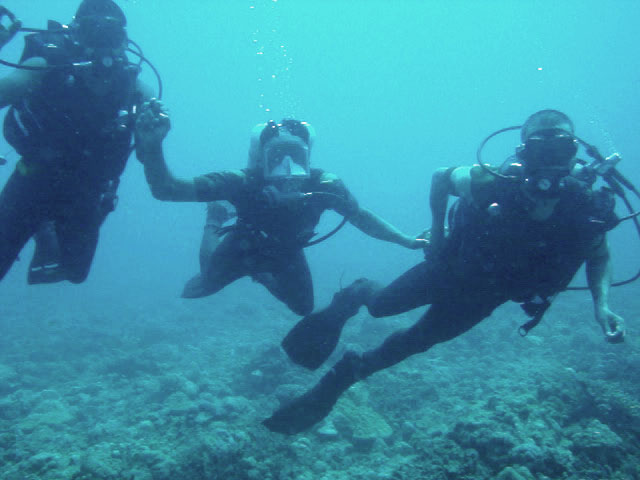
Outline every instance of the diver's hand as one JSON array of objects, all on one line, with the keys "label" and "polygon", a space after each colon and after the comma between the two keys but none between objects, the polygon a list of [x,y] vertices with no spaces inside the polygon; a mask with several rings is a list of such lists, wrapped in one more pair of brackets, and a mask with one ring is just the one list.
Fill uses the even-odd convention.
[{"label": "diver's hand", "polygon": [[[6,7],[0,6],[0,49],[10,41],[20,29],[22,25],[21,21],[17,19],[13,13],[9,11]],[[11,23],[7,28],[1,23],[4,16],[8,17]]]},{"label": "diver's hand", "polygon": [[441,234],[435,234],[433,228],[428,229],[424,231],[421,235],[425,242],[422,246],[425,254],[425,259],[431,257],[435,256],[439,256],[444,248],[445,242],[446,237],[448,233],[448,229],[446,226]]},{"label": "diver's hand", "polygon": [[165,138],[171,128],[169,115],[165,106],[158,99],[151,99],[140,107],[136,121],[135,132],[135,141],[137,153],[139,157],[144,155],[149,152],[160,151],[163,139]]},{"label": "diver's hand", "polygon": [[406,247],[410,249],[423,249],[427,247],[429,243],[427,239],[424,237],[424,233],[419,234],[414,237],[407,237]]},{"label": "diver's hand", "polygon": [[613,312],[607,307],[601,307],[596,310],[596,320],[600,325],[605,336],[605,340],[610,343],[623,343],[626,331],[623,318]]}]

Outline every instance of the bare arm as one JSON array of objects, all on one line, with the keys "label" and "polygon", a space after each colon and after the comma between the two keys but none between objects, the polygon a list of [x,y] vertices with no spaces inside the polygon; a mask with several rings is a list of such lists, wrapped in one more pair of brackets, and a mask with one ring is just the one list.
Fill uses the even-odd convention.
[{"label": "bare arm", "polygon": [[429,239],[431,247],[435,253],[440,250],[444,242],[445,234],[445,220],[449,194],[451,189],[450,172],[447,168],[440,168],[433,174],[431,183],[429,200],[432,218],[432,222]]},{"label": "bare arm", "polygon": [[349,222],[364,233],[374,238],[393,243],[409,248],[415,249],[422,248],[425,242],[421,239],[417,239],[411,236],[406,235],[374,213],[364,208],[359,208],[355,214],[349,217]]},{"label": "bare arm", "polygon": [[432,223],[429,240],[432,253],[438,253],[444,245],[445,233],[445,222],[449,196],[451,195],[471,198],[470,186],[471,180],[471,167],[459,167],[454,169],[448,168],[440,168],[433,174],[431,183],[429,200],[432,219]]},{"label": "bare arm", "polygon": [[136,153],[138,158],[144,165],[145,175],[153,196],[159,200],[172,201],[197,201],[195,182],[191,179],[185,180],[175,177],[170,171],[165,161],[162,146],[162,142],[170,129],[170,120],[165,108],[157,100],[152,100],[142,106],[136,122]]},{"label": "bare arm", "polygon": [[618,343],[624,341],[625,331],[624,322],[622,318],[611,311],[608,305],[608,297],[611,281],[610,254],[606,237],[601,240],[598,247],[594,249],[593,254],[586,260],[586,269],[588,284],[593,298],[595,315],[596,320],[601,327],[607,341],[613,343]]}]

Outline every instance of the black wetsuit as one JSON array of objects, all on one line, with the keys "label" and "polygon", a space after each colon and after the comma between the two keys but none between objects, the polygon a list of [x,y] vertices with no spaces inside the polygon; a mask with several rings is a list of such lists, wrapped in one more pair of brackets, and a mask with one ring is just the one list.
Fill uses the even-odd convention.
[{"label": "black wetsuit", "polygon": [[34,57],[43,57],[52,68],[44,75],[41,86],[10,107],[4,122],[4,136],[22,157],[0,195],[0,278],[4,277],[26,242],[45,223],[53,224],[58,242],[62,277],[76,283],[81,282],[87,277],[97,244],[100,224],[115,207],[117,183],[130,154],[133,126],[131,110],[140,100],[136,87],[137,67],[128,66],[125,57],[115,57],[112,67],[103,67],[113,86],[106,95],[95,95],[84,83],[79,69],[90,69],[94,66],[74,67],[69,64],[88,60],[83,49],[67,34],[55,30],[26,37],[26,46],[21,61]]},{"label": "black wetsuit", "polygon": [[466,331],[491,314],[495,308],[508,301],[528,302],[538,298],[546,299],[564,289],[590,254],[604,239],[604,233],[617,224],[612,193],[606,190],[595,191],[582,181],[569,177],[552,215],[545,220],[538,221],[530,218],[528,211],[529,202],[521,191],[519,184],[506,180],[493,178],[472,189],[474,204],[459,198],[450,213],[450,233],[444,253],[438,258],[429,257],[373,296],[367,305],[371,314],[377,317],[397,314],[424,305],[431,306],[415,325],[388,338],[381,347],[365,354],[362,374],[366,375],[395,364],[413,354],[425,351],[433,345],[452,339]]},{"label": "black wetsuit", "polygon": [[[304,315],[312,311],[314,301],[311,275],[303,249],[311,238],[323,212],[331,208],[346,217],[357,210],[357,203],[338,178],[319,169],[312,169],[310,177],[302,182],[295,194],[280,194],[276,189],[265,184],[261,177],[249,170],[219,172],[195,178],[199,201],[208,202],[222,200],[228,200],[237,210],[237,223],[231,227],[210,257],[202,276],[197,276],[188,283],[182,296],[193,298],[213,294],[241,277],[248,276],[261,283],[275,296],[286,304],[295,313]],[[316,192],[306,197],[299,196],[299,192]]]}]

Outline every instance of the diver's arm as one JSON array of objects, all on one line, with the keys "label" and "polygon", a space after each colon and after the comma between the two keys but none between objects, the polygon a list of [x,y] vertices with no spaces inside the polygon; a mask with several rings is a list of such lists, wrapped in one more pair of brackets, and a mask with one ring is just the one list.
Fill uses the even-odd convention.
[{"label": "diver's arm", "polygon": [[470,176],[471,167],[457,167],[455,168],[440,168],[434,172],[431,183],[429,200],[432,219],[432,223],[429,233],[429,244],[431,253],[436,253],[440,251],[444,244],[445,236],[445,222],[449,196],[451,195],[463,197],[470,197],[470,192],[471,174]]},{"label": "diver's arm", "polygon": [[[9,105],[18,103],[28,92],[39,84],[44,72],[32,70],[14,69],[11,73],[0,79],[0,109]],[[43,68],[47,66],[46,61],[40,57],[36,57],[28,59],[21,65],[28,66],[41,67]]]},{"label": "diver's arm", "polygon": [[374,213],[364,208],[359,207],[357,211],[348,218],[353,225],[364,233],[374,238],[393,243],[409,248],[415,249],[422,248],[425,242],[421,239],[417,239],[411,236],[406,235]]},{"label": "diver's arm", "polygon": [[[0,50],[13,39],[13,38],[20,30],[22,26],[22,22],[16,18],[14,14],[5,7],[0,4]],[[6,22],[3,20],[5,16],[9,19],[10,24],[7,26],[5,26]]]},{"label": "diver's arm", "polygon": [[445,233],[445,220],[449,194],[451,190],[451,176],[453,172],[449,169],[445,168],[439,168],[432,176],[429,199],[432,221],[429,238],[430,249],[435,252],[439,251],[444,243]]},{"label": "diver's arm", "polygon": [[185,180],[174,177],[166,165],[161,145],[154,148],[146,148],[137,147],[137,156],[144,165],[145,175],[152,194],[156,199],[166,201],[196,201],[196,189],[193,180]]},{"label": "diver's arm", "polygon": [[608,297],[611,281],[610,253],[606,237],[603,237],[586,262],[586,271],[589,288],[591,292],[594,304],[595,317],[603,332],[607,341],[613,343],[618,343],[624,341],[625,331],[624,322],[622,318],[611,311],[608,305]]},{"label": "diver's arm", "polygon": [[159,101],[153,100],[142,105],[136,123],[136,153],[138,158],[144,165],[145,175],[153,196],[159,200],[172,201],[197,201],[195,184],[193,180],[184,180],[176,178],[170,171],[165,161],[162,146],[162,142],[170,129],[170,119],[165,109]]}]

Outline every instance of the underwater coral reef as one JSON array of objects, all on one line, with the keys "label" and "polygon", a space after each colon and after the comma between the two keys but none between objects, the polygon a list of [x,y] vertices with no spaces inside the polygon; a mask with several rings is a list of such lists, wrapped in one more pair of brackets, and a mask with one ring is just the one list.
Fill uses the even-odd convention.
[{"label": "underwater coral reef", "polygon": [[[137,305],[124,304],[98,309],[88,300],[84,303],[49,302],[9,304],[2,319],[0,346],[0,477],[4,479],[147,480],[183,479],[320,480],[364,479],[423,480],[640,479],[640,343],[631,334],[624,345],[606,345],[592,320],[588,298],[568,293],[553,308],[542,325],[522,339],[516,332],[522,317],[517,306],[507,306],[464,336],[372,377],[352,388],[340,401],[331,416],[310,431],[289,437],[271,433],[260,424],[278,405],[312,385],[324,370],[309,372],[289,362],[278,342],[297,318],[265,296],[264,302],[230,301],[224,296],[191,303],[176,299]],[[419,311],[381,321],[361,312],[346,328],[343,342],[328,365],[346,348],[368,348],[399,327],[416,320]],[[638,309],[637,301],[630,296],[621,315]]]}]

